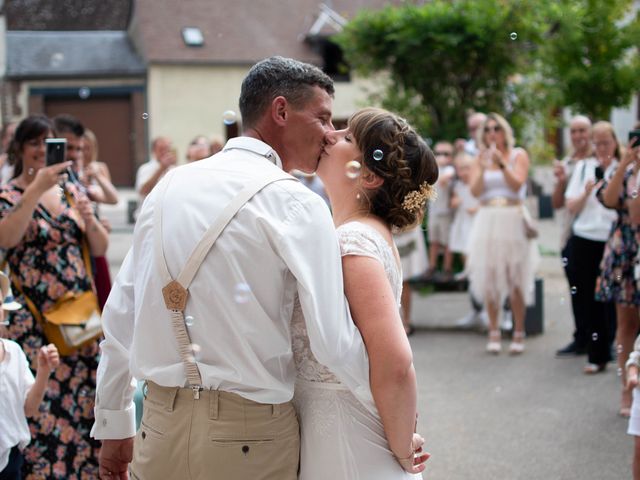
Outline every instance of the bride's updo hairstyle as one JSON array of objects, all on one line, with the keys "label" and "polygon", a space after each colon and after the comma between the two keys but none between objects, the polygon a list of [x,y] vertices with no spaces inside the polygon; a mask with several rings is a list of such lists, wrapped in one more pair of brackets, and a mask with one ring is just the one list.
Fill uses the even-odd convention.
[{"label": "bride's updo hairstyle", "polygon": [[433,186],[438,177],[438,169],[434,154],[427,144],[405,120],[386,110],[375,108],[365,108],[355,113],[349,120],[349,127],[358,148],[362,153],[363,176],[368,169],[383,180],[383,184],[375,189],[363,190],[370,204],[369,211],[390,225],[402,230],[415,225],[422,220],[427,200],[435,198],[435,190]]}]

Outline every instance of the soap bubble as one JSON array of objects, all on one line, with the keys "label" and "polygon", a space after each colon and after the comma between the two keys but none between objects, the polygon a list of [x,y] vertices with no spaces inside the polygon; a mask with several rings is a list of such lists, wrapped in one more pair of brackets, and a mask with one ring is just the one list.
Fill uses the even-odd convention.
[{"label": "soap bubble", "polygon": [[514,41],[518,38],[518,36],[516,32],[512,32],[510,35],[511,40],[515,40]]},{"label": "soap bubble", "polygon": [[593,333],[592,336],[592,341],[594,341],[594,342],[598,340],[598,335],[597,333]]},{"label": "soap bubble", "polygon": [[373,159],[376,161],[380,161],[383,159],[384,155],[382,150],[378,149],[375,149],[373,153]]},{"label": "soap bubble", "polygon": [[251,288],[245,283],[239,283],[235,286],[234,293],[234,299],[236,303],[242,304],[247,303],[251,296]]},{"label": "soap bubble", "polygon": [[358,162],[354,160],[347,162],[345,166],[347,178],[354,179],[358,178],[361,172],[361,164]]},{"label": "soap bubble", "polygon": [[568,258],[566,257],[562,257],[562,263],[563,267],[566,267],[568,264]]},{"label": "soap bubble", "polygon": [[228,110],[223,113],[223,123],[228,126],[235,124],[237,120],[237,116],[235,112],[232,110]]},{"label": "soap bubble", "polygon": [[570,290],[571,294],[574,295],[577,293],[577,287],[573,286],[572,286]]},{"label": "soap bubble", "polygon": [[636,199],[638,196],[638,192],[637,190],[633,190],[631,194],[632,199]]},{"label": "soap bubble", "polygon": [[143,120],[147,120],[149,118],[149,114],[145,112],[145,113],[142,114],[142,118]]},{"label": "soap bubble", "polygon": [[194,317],[189,315],[185,317],[185,323],[188,327],[192,327],[194,323]]},{"label": "soap bubble", "polygon": [[56,52],[51,56],[50,61],[50,66],[54,68],[58,68],[61,67],[64,61],[64,54],[60,52]]},{"label": "soap bubble", "polygon": [[194,343],[192,344],[191,345],[191,350],[193,354],[193,361],[200,361],[201,357],[201,352],[202,350],[199,344]]},{"label": "soap bubble", "polygon": [[87,87],[83,87],[79,89],[78,94],[79,97],[84,100],[90,97],[91,93],[91,90]]}]

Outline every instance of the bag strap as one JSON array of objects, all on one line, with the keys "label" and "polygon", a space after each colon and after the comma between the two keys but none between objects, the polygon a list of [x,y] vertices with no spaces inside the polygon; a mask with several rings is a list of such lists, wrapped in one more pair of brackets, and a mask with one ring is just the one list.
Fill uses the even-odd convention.
[{"label": "bag strap", "polygon": [[205,233],[201,239],[192,251],[185,265],[175,279],[170,274],[167,265],[163,247],[162,214],[162,205],[168,187],[176,173],[175,170],[169,173],[159,187],[158,199],[154,207],[154,250],[156,262],[165,285],[162,290],[165,304],[170,313],[174,334],[178,343],[179,353],[185,369],[189,386],[194,392],[194,398],[199,398],[199,393],[203,388],[200,372],[195,361],[195,357],[184,318],[184,313],[188,296],[188,289],[203,261],[219,236],[239,210],[256,194],[270,184],[277,181],[288,180],[298,181],[296,178],[279,169],[273,173],[263,178],[257,179],[249,183],[235,196]]}]

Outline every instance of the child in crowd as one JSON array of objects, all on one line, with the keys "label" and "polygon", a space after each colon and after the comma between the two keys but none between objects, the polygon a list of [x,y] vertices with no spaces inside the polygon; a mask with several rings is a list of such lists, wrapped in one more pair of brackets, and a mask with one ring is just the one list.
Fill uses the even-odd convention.
[{"label": "child in crowd", "polygon": [[459,180],[454,183],[451,200],[451,206],[455,213],[451,227],[450,235],[449,250],[453,253],[461,254],[464,261],[466,253],[469,235],[475,214],[478,209],[479,201],[471,192],[469,183],[470,183],[474,159],[466,153],[462,152],[457,155],[455,159],[455,166]]},{"label": "child in crowd", "polygon": [[[4,338],[0,335],[0,404],[0,480],[12,480],[22,478],[21,471],[23,456],[21,452],[30,441],[30,433],[26,418],[38,415],[39,407],[43,400],[49,376],[53,369],[57,367],[59,360],[57,348],[52,344],[42,347],[38,353],[37,362],[37,372],[35,380],[26,357],[20,346],[15,342]],[[6,275],[0,271],[0,289],[3,300],[7,294],[9,289],[9,281]],[[4,310],[0,307],[0,334],[4,328]]]},{"label": "child in crowd", "polygon": [[439,169],[439,175],[436,185],[437,199],[429,204],[428,231],[430,245],[429,258],[429,268],[425,274],[425,278],[435,278],[436,269],[438,264],[438,258],[441,253],[444,257],[443,262],[443,275],[439,278],[446,280],[452,280],[452,254],[449,248],[449,235],[451,227],[452,215],[450,204],[451,191],[456,170],[452,164],[453,156],[453,144],[441,141],[435,144],[434,152]]}]

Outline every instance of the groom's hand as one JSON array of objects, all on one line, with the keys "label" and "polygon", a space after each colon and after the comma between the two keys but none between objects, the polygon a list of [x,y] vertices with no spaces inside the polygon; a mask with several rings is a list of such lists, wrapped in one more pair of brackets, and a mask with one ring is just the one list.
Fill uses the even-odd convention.
[{"label": "groom's hand", "polygon": [[404,470],[410,473],[415,474],[420,473],[425,470],[426,467],[425,462],[429,459],[430,455],[429,453],[423,451],[422,447],[424,443],[424,438],[420,435],[414,432],[412,440],[412,451],[411,455],[405,458],[400,458],[396,456],[396,458]]},{"label": "groom's hand", "polygon": [[129,478],[128,473],[128,465],[132,461],[134,436],[129,438],[116,440],[103,440],[99,456],[99,471],[100,479],[107,480],[126,480]]}]

